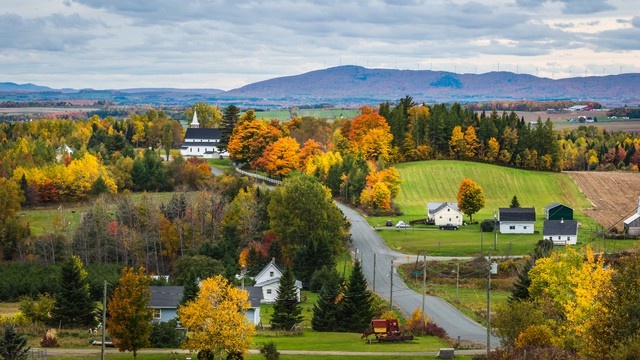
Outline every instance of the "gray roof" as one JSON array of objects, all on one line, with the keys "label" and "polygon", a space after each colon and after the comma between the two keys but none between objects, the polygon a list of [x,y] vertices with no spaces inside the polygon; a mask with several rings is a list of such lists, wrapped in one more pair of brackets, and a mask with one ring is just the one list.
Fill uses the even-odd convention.
[{"label": "gray roof", "polygon": [[639,218],[640,218],[640,214],[636,213],[634,214],[622,222],[626,225],[629,225]]},{"label": "gray roof", "polygon": [[515,221],[534,222],[536,221],[535,216],[535,208],[499,208],[499,219],[501,222],[510,221]]},{"label": "gray roof", "polygon": [[185,142],[192,139],[215,139],[219,140],[221,137],[221,129],[215,128],[187,128],[184,139]]},{"label": "gray roof", "polygon": [[151,298],[150,302],[150,306],[156,308],[177,308],[183,295],[183,286],[150,286]]},{"label": "gray roof", "polygon": [[553,203],[544,207],[545,210],[549,210],[556,207],[560,206],[564,206],[568,208],[573,210],[574,209],[570,207],[561,203],[557,202]]},{"label": "gray roof", "polygon": [[431,214],[436,213],[442,209],[449,205],[453,208],[458,211],[460,211],[457,202],[429,202],[431,203],[427,203],[427,205],[428,213]]},{"label": "gray roof", "polygon": [[249,300],[251,304],[251,307],[254,308],[260,307],[260,303],[263,298],[263,296],[262,287],[256,286],[245,286],[245,290],[248,291],[249,295],[248,301]]},{"label": "gray roof", "polygon": [[577,221],[571,220],[544,220],[543,236],[564,236],[577,235],[578,231],[578,225]]}]

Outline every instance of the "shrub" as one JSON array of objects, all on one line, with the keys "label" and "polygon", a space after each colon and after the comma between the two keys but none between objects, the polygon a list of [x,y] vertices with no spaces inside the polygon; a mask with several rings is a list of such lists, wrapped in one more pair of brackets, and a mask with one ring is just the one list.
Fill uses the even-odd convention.
[{"label": "shrub", "polygon": [[490,219],[482,221],[480,226],[482,232],[493,232],[495,229],[494,221],[493,219]]},{"label": "shrub", "polygon": [[41,347],[59,347],[58,341],[57,334],[56,330],[52,328],[52,329],[47,330],[47,331],[43,337],[40,342]]},{"label": "shrub", "polygon": [[425,327],[424,335],[436,336],[443,339],[447,339],[448,335],[446,331],[442,328],[436,324],[432,322],[428,322]]},{"label": "shrub", "polygon": [[422,311],[417,307],[413,312],[411,316],[406,323],[406,329],[414,335],[424,335],[426,331],[426,326],[429,322],[429,319],[425,314],[424,317]]},{"label": "shrub", "polygon": [[277,351],[277,347],[276,344],[272,341],[266,343],[265,344],[264,342],[260,348],[260,353],[264,355],[266,360],[278,360],[280,355],[281,354]]},{"label": "shrub", "polygon": [[552,330],[546,325],[531,325],[524,330],[515,340],[515,347],[543,347],[551,345],[551,338],[553,334]]},{"label": "shrub", "polygon": [[179,348],[181,344],[181,333],[177,329],[177,322],[175,319],[167,322],[154,322],[153,325],[149,340],[153,348]]}]

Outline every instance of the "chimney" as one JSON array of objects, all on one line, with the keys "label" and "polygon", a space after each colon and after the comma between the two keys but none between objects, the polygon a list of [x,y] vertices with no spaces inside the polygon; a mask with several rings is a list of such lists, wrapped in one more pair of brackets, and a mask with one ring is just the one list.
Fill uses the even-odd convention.
[{"label": "chimney", "polygon": [[562,217],[561,219],[561,224],[565,223],[564,222],[564,220]]}]

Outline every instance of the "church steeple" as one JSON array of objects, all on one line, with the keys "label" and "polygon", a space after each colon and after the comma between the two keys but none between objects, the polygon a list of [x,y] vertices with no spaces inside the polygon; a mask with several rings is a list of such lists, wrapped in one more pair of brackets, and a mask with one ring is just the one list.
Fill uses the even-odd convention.
[{"label": "church steeple", "polygon": [[197,113],[194,109],[194,112],[193,119],[190,125],[190,128],[199,128],[199,125],[197,117]]}]

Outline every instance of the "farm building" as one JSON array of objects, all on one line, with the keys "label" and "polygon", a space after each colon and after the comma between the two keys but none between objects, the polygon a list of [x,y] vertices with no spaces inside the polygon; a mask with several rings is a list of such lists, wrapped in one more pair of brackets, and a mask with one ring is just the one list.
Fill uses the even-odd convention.
[{"label": "farm building", "polygon": [[209,158],[228,157],[229,155],[227,151],[222,151],[219,147],[221,136],[221,129],[209,128],[200,128],[199,125],[196,112],[194,112],[193,120],[185,134],[184,140],[181,146],[181,155],[185,157],[196,157]]},{"label": "farm building", "polygon": [[[254,278],[256,287],[262,287],[262,302],[267,303],[274,303],[276,299],[278,290],[280,283],[280,279],[283,274],[283,270],[275,264],[275,259],[272,259]],[[300,301],[300,291],[302,288],[302,282],[296,279],[295,283],[298,301]]]},{"label": "farm building", "polygon": [[443,225],[452,224],[458,226],[462,225],[463,219],[463,215],[460,211],[457,203],[451,202],[435,202],[431,203],[427,203],[427,213],[428,211],[427,222],[432,223],[439,226]]},{"label": "farm building", "polygon": [[500,208],[498,218],[500,226],[500,233],[523,234],[534,234],[535,216],[535,208],[531,208]]},{"label": "farm building", "polygon": [[640,235],[640,196],[638,200],[638,205],[636,213],[632,215],[624,221],[624,227],[625,233],[629,235],[636,236]]},{"label": "farm building", "polygon": [[573,245],[577,243],[578,227],[577,221],[571,220],[544,220],[543,239],[548,240],[552,240],[554,245]]},{"label": "farm building", "polygon": [[567,206],[557,202],[544,207],[545,213],[545,219],[550,220],[573,220],[573,209]]}]

